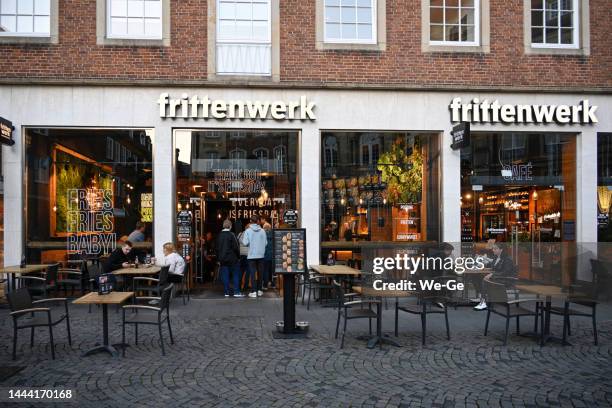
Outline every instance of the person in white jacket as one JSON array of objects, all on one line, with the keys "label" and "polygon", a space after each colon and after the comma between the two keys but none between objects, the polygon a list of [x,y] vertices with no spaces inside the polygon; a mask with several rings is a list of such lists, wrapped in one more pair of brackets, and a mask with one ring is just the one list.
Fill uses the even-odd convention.
[{"label": "person in white jacket", "polygon": [[249,297],[253,298],[263,295],[262,286],[262,280],[264,268],[264,262],[265,250],[267,243],[267,238],[265,232],[258,223],[259,218],[256,214],[250,217],[250,223],[242,236],[242,241],[243,245],[248,246],[248,253],[247,257],[248,263],[248,272],[250,276],[251,284],[251,293],[249,293]]},{"label": "person in white jacket", "polygon": [[185,269],[186,264],[182,256],[177,253],[173,243],[169,242],[163,245],[164,257],[162,261],[162,266],[169,266],[168,282],[173,283],[180,283],[182,279]]}]

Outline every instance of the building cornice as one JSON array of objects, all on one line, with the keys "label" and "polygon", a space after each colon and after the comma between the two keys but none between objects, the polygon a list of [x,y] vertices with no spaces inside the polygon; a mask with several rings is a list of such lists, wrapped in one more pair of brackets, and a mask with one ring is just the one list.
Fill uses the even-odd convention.
[{"label": "building cornice", "polygon": [[435,85],[427,84],[381,83],[358,83],[303,81],[284,81],[278,82],[253,80],[212,81],[206,80],[132,79],[66,79],[44,78],[0,78],[0,85],[45,86],[88,86],[121,87],[129,86],[144,87],[175,87],[232,88],[286,89],[313,90],[349,90],[427,92],[482,92],[505,93],[538,93],[561,94],[612,94],[612,86],[576,87],[494,85],[440,84]]}]

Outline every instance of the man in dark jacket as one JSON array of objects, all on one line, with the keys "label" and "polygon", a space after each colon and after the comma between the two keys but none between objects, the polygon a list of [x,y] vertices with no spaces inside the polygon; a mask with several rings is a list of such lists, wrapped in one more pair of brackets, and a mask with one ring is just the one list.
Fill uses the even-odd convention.
[{"label": "man in dark jacket", "polygon": [[[517,278],[517,269],[513,261],[505,252],[505,244],[497,242],[492,245],[491,249],[494,255],[494,259],[489,264],[492,270],[492,280],[498,279],[502,283],[504,283],[508,288],[512,286],[511,282]],[[482,298],[481,303],[473,308],[477,310],[483,310],[487,308],[486,300]]]},{"label": "man in dark jacket", "polygon": [[232,274],[233,280],[233,291],[234,297],[243,297],[240,291],[241,272],[240,267],[240,251],[238,241],[236,237],[231,231],[232,224],[230,220],[226,219],[223,223],[223,229],[217,238],[217,258],[220,264],[220,272],[224,287],[224,297],[230,297],[230,273]]},{"label": "man in dark jacket", "polygon": [[132,243],[127,239],[120,247],[115,249],[103,265],[104,273],[110,273],[113,271],[123,268],[128,267],[130,261],[133,259],[130,255],[132,251]]}]

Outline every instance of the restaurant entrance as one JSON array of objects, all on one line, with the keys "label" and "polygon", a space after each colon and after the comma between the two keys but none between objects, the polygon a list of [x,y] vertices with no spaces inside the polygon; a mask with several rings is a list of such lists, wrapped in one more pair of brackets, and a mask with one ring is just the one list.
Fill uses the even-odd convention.
[{"label": "restaurant entrance", "polygon": [[[184,224],[178,230],[177,241],[180,247],[190,249],[182,253],[191,257],[192,276],[197,287],[207,289],[206,293],[220,293],[221,286],[216,257],[216,238],[221,231],[224,220],[231,220],[233,232],[238,235],[248,226],[250,216],[256,215],[275,229],[282,224],[283,215],[286,210],[298,210],[297,148],[299,144],[299,133],[295,131],[249,130],[175,130],[175,145],[177,157],[177,213],[190,221],[189,232]],[[243,275],[246,267],[244,262],[242,268]]]}]

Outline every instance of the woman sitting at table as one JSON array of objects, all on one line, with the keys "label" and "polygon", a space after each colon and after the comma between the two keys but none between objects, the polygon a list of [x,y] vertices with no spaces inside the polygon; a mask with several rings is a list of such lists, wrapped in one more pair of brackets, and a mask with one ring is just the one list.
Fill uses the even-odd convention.
[{"label": "woman sitting at table", "polygon": [[174,244],[170,242],[166,242],[163,246],[164,257],[161,264],[163,266],[169,266],[168,283],[181,283],[185,269],[186,264],[183,258],[176,251]]},{"label": "woman sitting at table", "polygon": [[[510,257],[506,254],[505,247],[503,243],[496,242],[491,245],[491,247],[494,257],[487,265],[492,269],[492,279],[499,278],[516,278],[516,266]],[[481,296],[480,303],[473,309],[479,310],[483,310],[487,308],[486,300]],[[482,290],[478,291],[482,293]]]}]

